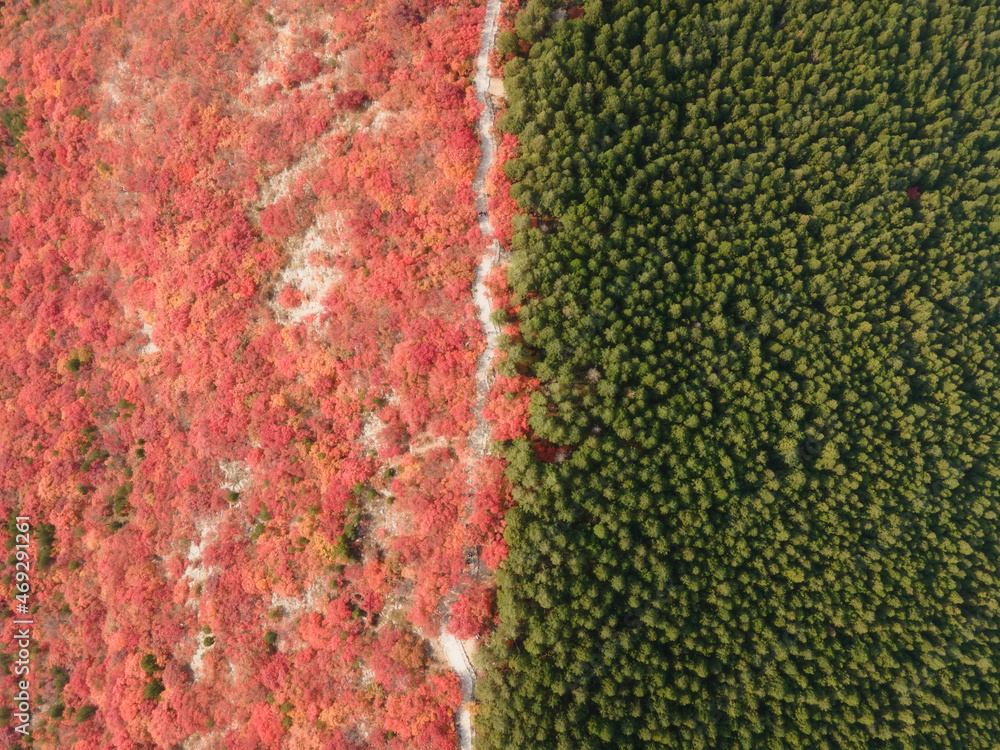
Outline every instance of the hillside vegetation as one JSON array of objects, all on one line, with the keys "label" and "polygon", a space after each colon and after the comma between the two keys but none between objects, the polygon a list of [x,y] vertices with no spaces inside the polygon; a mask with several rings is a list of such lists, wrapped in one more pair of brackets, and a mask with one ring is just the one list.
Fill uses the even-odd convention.
[{"label": "hillside vegetation", "polygon": [[[483,247],[472,185],[481,154],[474,126],[480,110],[470,81],[486,9],[470,0],[133,0],[0,3],[0,547],[0,745],[7,750],[305,750],[454,750],[461,681],[432,647],[444,627],[463,639],[491,629],[493,594],[485,572],[506,554],[499,526],[507,497],[498,470],[468,446],[474,422],[476,360],[485,344],[470,288]],[[24,674],[15,637],[30,613],[31,736],[18,735],[11,712]],[[18,515],[31,519],[30,555],[18,548]]]},{"label": "hillside vegetation", "polygon": [[496,670],[482,684],[477,733],[482,748],[992,748],[1000,734],[998,594],[998,278],[998,11],[994,2],[594,2],[551,24],[553,7],[533,0],[500,48],[519,55],[505,68],[509,107],[501,125],[519,136],[521,156],[505,165],[519,206],[511,277],[521,334],[506,345],[511,362],[543,383],[532,399],[531,438],[507,443],[518,507],[507,515],[508,560],[499,577],[502,626],[491,647]]}]

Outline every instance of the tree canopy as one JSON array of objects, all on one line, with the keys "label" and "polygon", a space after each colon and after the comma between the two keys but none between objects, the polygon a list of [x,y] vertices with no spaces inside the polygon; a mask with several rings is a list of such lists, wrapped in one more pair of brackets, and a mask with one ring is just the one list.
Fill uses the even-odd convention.
[{"label": "tree canopy", "polygon": [[534,0],[515,29],[531,47],[504,70],[509,106],[501,125],[519,137],[521,153],[505,166],[519,208],[510,273],[522,335],[507,350],[523,374],[540,378],[529,421],[534,440],[560,449],[534,452],[526,439],[507,443],[517,507],[507,515],[508,562],[499,575],[501,628],[491,644],[492,673],[482,684],[477,731],[481,748],[992,748],[1000,734],[998,591],[998,296],[997,261],[1000,136],[995,86],[1000,34],[996,3],[917,0],[909,3],[752,0],[588,3],[581,17],[553,21],[547,5]]}]

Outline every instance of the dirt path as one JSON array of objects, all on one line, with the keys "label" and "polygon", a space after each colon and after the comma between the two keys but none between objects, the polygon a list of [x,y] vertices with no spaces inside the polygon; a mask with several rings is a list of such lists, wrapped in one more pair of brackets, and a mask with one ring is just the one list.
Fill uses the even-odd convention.
[{"label": "dirt path", "polygon": [[[477,457],[485,455],[488,447],[490,428],[483,414],[489,390],[489,370],[495,355],[499,331],[490,319],[491,308],[485,281],[499,257],[500,245],[493,237],[493,230],[488,211],[486,180],[493,158],[492,126],[495,114],[495,108],[488,94],[491,79],[489,63],[489,56],[495,45],[500,9],[500,0],[487,0],[486,12],[479,51],[477,56],[474,83],[477,99],[484,106],[477,123],[481,154],[476,176],[473,183],[480,230],[489,243],[477,267],[473,285],[473,294],[479,322],[486,340],[486,347],[478,359],[475,375],[476,385],[476,398],[474,410],[475,424],[469,438],[470,456]],[[463,642],[443,629],[438,642],[449,665],[460,677],[462,692],[462,705],[456,718],[460,750],[472,750],[472,722],[468,707],[474,696],[476,674]]]},{"label": "dirt path", "polygon": [[479,226],[482,233],[490,242],[477,268],[473,287],[477,316],[488,344],[476,363],[476,383],[475,427],[470,437],[470,447],[475,455],[485,454],[488,445],[489,428],[483,415],[489,388],[488,377],[489,369],[495,354],[499,331],[490,319],[491,307],[484,282],[499,257],[500,245],[493,237],[493,230],[488,211],[486,185],[486,177],[493,161],[492,128],[496,109],[488,93],[490,82],[489,56],[495,44],[500,6],[500,0],[488,0],[480,48],[477,56],[474,82],[477,99],[484,107],[477,124],[480,141],[481,156],[473,187],[475,192]]},{"label": "dirt path", "polygon": [[457,732],[461,750],[472,750],[472,735],[471,716],[466,705],[473,700],[476,677],[474,668],[462,642],[452,635],[443,631],[438,641],[445,658],[454,671],[459,675],[461,683],[463,705],[456,718]]}]

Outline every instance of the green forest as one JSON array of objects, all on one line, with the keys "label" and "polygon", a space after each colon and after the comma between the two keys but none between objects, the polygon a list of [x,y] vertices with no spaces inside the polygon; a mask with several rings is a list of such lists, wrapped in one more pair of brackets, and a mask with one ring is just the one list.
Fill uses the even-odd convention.
[{"label": "green forest", "polygon": [[[480,748],[896,748],[1000,748],[998,461],[1000,410],[997,244],[1000,239],[1000,20],[996,1],[825,2],[808,0],[592,2],[567,18],[546,0],[532,0],[500,43],[513,57],[504,70],[509,106],[499,125],[519,138],[521,155],[505,165],[519,209],[509,277],[519,308],[520,338],[506,340],[509,364],[543,382],[531,403],[532,439],[505,444],[518,506],[507,515],[510,558],[498,575],[501,625],[485,656],[494,668],[480,684],[477,738]],[[536,450],[539,442],[559,446],[558,457]]]}]

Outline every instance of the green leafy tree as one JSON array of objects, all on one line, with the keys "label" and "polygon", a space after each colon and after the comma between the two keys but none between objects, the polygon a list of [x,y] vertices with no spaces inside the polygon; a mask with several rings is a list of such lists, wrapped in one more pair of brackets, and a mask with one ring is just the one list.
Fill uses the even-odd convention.
[{"label": "green leafy tree", "polygon": [[516,220],[509,280],[520,303],[520,340],[505,340],[510,366],[543,381],[531,402],[532,439],[506,446],[517,507],[506,516],[509,558],[497,578],[501,626],[483,658],[494,667],[481,684],[476,738],[482,748],[811,747],[987,748],[1000,733],[1000,634],[997,630],[998,397],[996,264],[1000,100],[993,96],[1000,17],[988,2],[822,5],[807,0],[656,4],[588,2],[582,18],[555,20],[549,6],[529,3],[515,29],[531,50],[504,69],[510,106],[500,125],[520,138],[521,154],[504,166],[524,216]]}]

